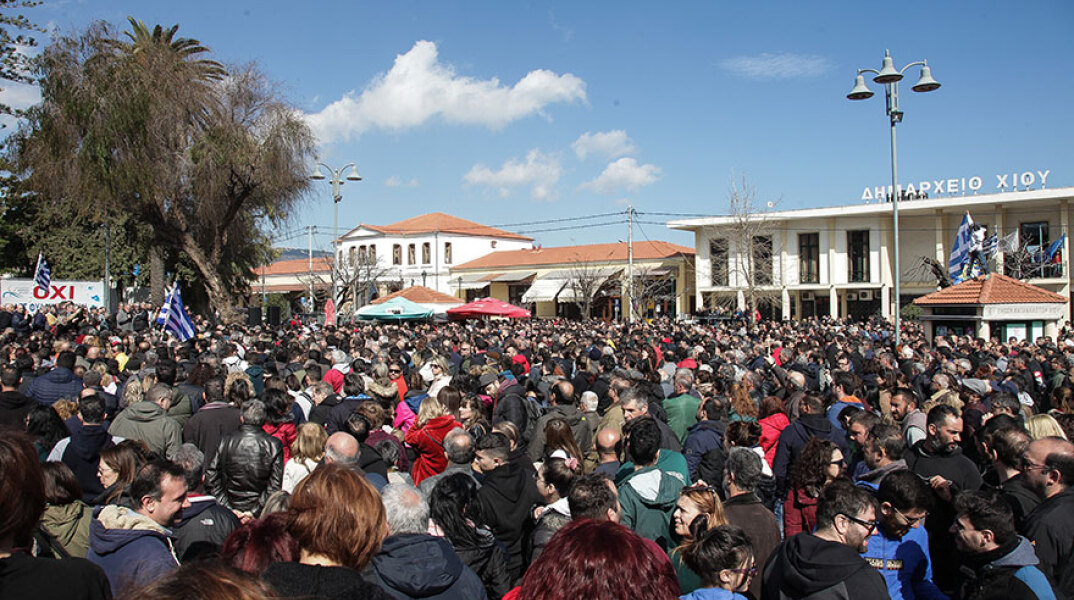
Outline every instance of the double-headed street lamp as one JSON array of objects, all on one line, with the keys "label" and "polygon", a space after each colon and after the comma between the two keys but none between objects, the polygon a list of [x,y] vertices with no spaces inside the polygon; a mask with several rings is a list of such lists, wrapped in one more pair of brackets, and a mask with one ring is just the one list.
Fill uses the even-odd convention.
[{"label": "double-headed street lamp", "polygon": [[902,121],[903,114],[898,105],[898,82],[902,80],[904,71],[914,66],[921,66],[919,81],[910,89],[916,92],[929,92],[938,89],[942,85],[933,79],[930,68],[925,60],[913,62],[900,69],[896,69],[889,51],[885,51],[881,69],[858,69],[854,87],[846,97],[851,100],[865,100],[871,98],[874,94],[865,84],[863,73],[874,73],[873,82],[884,85],[886,97],[886,112],[890,119],[891,159],[891,196],[893,208],[894,258],[894,291],[895,345],[901,342],[901,315],[899,251],[899,227],[898,204],[899,194],[897,170],[896,124]]},{"label": "double-headed street lamp", "polygon": [[[317,163],[314,171],[309,178],[313,180],[326,180],[326,175],[322,173],[321,168],[327,169],[331,176],[330,182],[332,189],[334,203],[332,281],[332,297],[333,303],[338,302],[338,281],[339,263],[341,259],[339,252],[338,217],[338,207],[342,197],[340,188],[347,181],[362,181],[355,163],[349,163],[338,169],[334,169],[322,163]],[[351,170],[344,178],[341,173],[349,167]]]}]

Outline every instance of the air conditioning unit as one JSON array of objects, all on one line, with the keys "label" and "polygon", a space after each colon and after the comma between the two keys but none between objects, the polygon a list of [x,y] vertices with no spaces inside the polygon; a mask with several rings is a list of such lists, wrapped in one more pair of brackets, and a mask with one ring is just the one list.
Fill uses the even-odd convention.
[{"label": "air conditioning unit", "polygon": [[860,301],[873,301],[873,290],[861,290],[858,297]]},{"label": "air conditioning unit", "polygon": [[854,291],[850,291],[848,292],[847,293],[847,301],[857,301],[858,299],[858,292]]},{"label": "air conditioning unit", "polygon": [[800,296],[802,301],[814,301],[814,293],[810,291],[803,291]]}]

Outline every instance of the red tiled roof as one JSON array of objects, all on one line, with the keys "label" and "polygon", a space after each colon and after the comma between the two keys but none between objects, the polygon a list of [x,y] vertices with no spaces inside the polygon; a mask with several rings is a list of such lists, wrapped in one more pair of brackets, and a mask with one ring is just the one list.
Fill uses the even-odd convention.
[{"label": "red tiled roof", "polygon": [[528,241],[532,241],[532,238],[443,213],[428,213],[384,226],[364,224],[360,226],[385,234],[407,235],[437,232],[479,236],[486,236]]},{"label": "red tiled roof", "polygon": [[[474,260],[455,266],[452,271],[470,269],[487,269],[562,264],[585,263],[624,262],[628,260],[628,245],[623,242],[613,243],[529,249],[494,252]],[[696,251],[692,248],[662,241],[634,242],[634,260],[670,259],[679,256],[693,256]]]},{"label": "red tiled roof", "polygon": [[[263,274],[267,276],[299,274],[305,274],[309,272],[309,258],[297,259],[276,261],[265,267],[256,270],[256,275],[260,278]],[[313,271],[318,273],[331,271],[331,266],[329,263],[329,257],[313,257]]]},{"label": "red tiled roof", "polygon": [[380,304],[397,297],[402,297],[419,304],[461,304],[464,302],[457,298],[423,286],[412,286],[383,297],[373,300],[370,304]]},{"label": "red tiled roof", "polygon": [[1066,303],[1067,299],[1058,294],[1001,274],[992,274],[988,276],[981,276],[915,299],[914,303],[920,305],[970,305],[993,304],[1054,303]]}]

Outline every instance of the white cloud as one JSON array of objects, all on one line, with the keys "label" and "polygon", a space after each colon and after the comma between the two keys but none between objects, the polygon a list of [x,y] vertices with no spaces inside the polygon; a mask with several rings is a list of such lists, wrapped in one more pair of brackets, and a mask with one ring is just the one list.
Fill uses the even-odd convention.
[{"label": "white cloud", "polygon": [[636,153],[637,148],[633,141],[629,138],[624,130],[611,130],[613,131],[592,133],[588,132],[581,135],[571,146],[578,158],[584,161],[590,154],[599,155],[609,159]]},{"label": "white cloud", "polygon": [[635,158],[624,157],[610,163],[598,177],[581,185],[581,189],[587,189],[606,194],[612,194],[621,190],[636,191],[642,187],[656,182],[661,176],[662,172],[660,168],[651,164],[639,164]]},{"label": "white cloud", "polygon": [[307,118],[322,142],[349,138],[373,129],[400,130],[417,126],[435,117],[439,117],[450,123],[485,126],[494,129],[533,114],[542,114],[545,107],[551,104],[586,100],[586,83],[570,73],[561,75],[542,69],[531,71],[513,85],[502,85],[498,78],[480,79],[457,74],[453,66],[439,61],[436,43],[419,40],[407,53],[398,55],[391,70],[377,76],[359,93],[352,92]]},{"label": "white cloud", "polygon": [[828,71],[831,65],[830,61],[823,56],[797,54],[789,53],[763,53],[758,55],[733,57],[722,60],[720,64],[723,68],[745,78],[766,80],[817,77]]},{"label": "white cloud", "polygon": [[558,158],[535,149],[526,154],[525,160],[508,159],[499,170],[494,171],[484,165],[476,164],[463,177],[468,185],[480,185],[496,188],[501,198],[510,196],[511,188],[531,186],[531,197],[537,200],[554,200],[559,196],[555,188],[562,174],[562,168]]},{"label": "white cloud", "polygon": [[418,187],[419,181],[415,178],[405,181],[395,175],[391,175],[383,184],[387,187],[412,187],[410,188]]}]

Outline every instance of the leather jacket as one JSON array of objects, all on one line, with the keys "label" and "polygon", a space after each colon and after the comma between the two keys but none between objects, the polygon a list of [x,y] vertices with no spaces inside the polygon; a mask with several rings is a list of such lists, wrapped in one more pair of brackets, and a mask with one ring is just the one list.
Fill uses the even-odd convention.
[{"label": "leather jacket", "polygon": [[222,506],[239,511],[249,512],[257,516],[271,494],[281,489],[284,466],[283,445],[278,439],[267,434],[258,426],[244,424],[235,432],[221,441],[217,452],[207,469],[205,481],[207,491],[215,497]]}]

